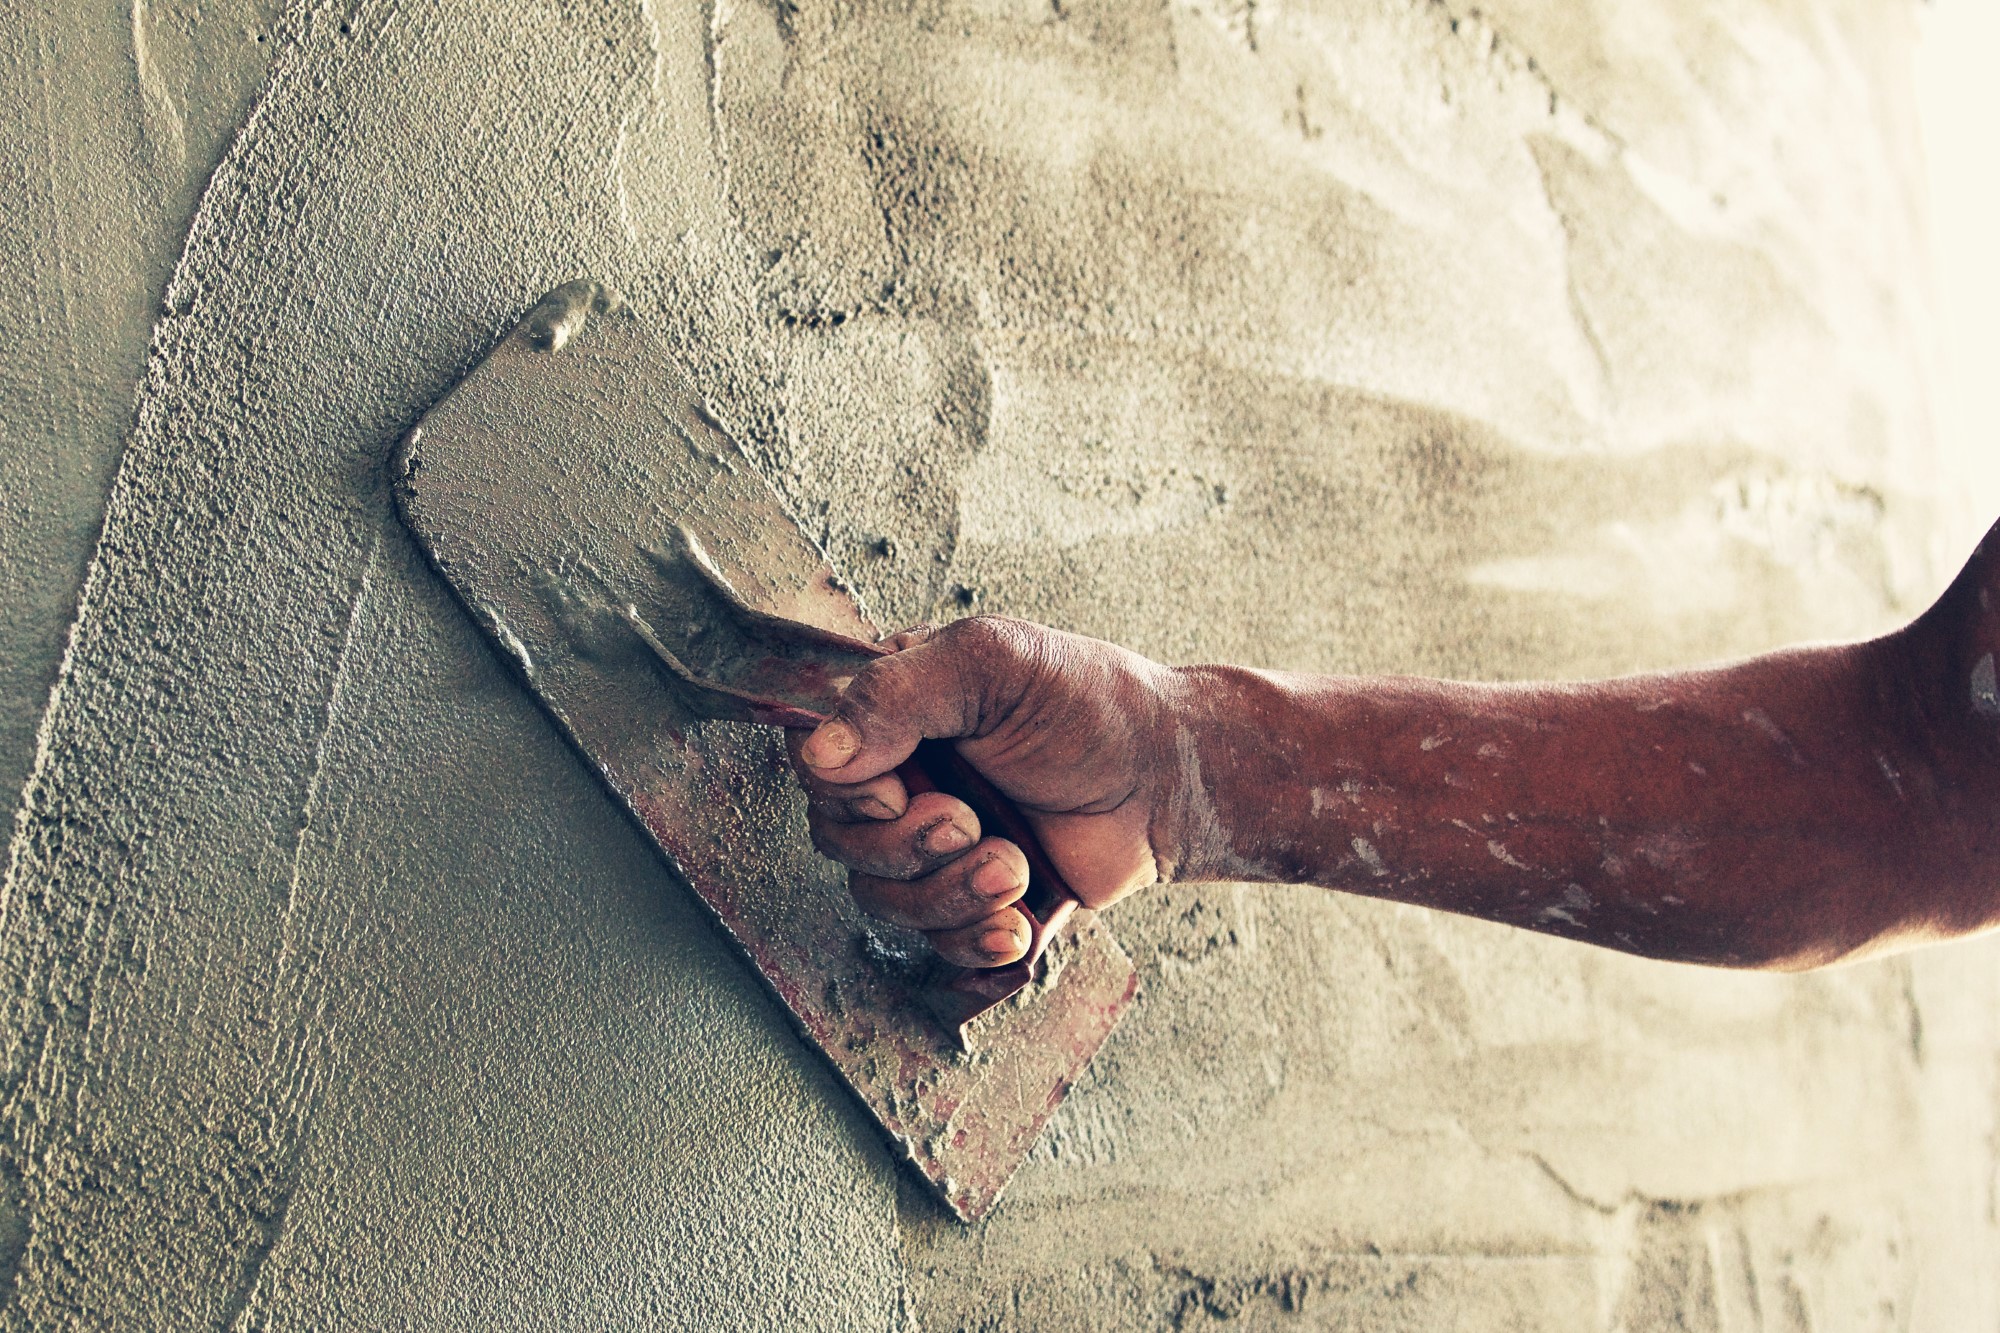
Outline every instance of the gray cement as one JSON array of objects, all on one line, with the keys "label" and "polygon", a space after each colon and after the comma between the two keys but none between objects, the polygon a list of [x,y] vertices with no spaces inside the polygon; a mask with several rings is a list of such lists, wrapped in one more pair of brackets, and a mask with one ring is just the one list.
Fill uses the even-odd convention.
[{"label": "gray cement", "polygon": [[131,425],[134,392],[161,297],[199,193],[244,115],[268,64],[278,0],[117,4],[74,0],[39,12],[16,6],[3,21],[6,40],[0,47],[0,116],[5,116],[6,209],[0,215],[0,309],[6,310],[13,351],[0,366],[0,692],[0,790],[17,793],[29,770],[36,729],[53,682],[120,448]]},{"label": "gray cement", "polygon": [[[264,87],[206,189],[149,335],[136,410],[52,702],[13,686],[0,723],[38,735],[5,883],[0,1245],[8,1327],[1441,1328],[1963,1329],[2000,1321],[1994,1213],[2000,959],[1983,943],[1796,979],[1707,974],[1306,889],[1174,888],[1115,909],[1144,993],[987,1226],[961,1230],[900,1175],[863,1120],[459,614],[391,517],[379,462],[397,435],[539,291],[583,271],[611,277],[711,383],[775,480],[889,622],[995,608],[1109,636],[1167,658],[1496,677],[1614,672],[1881,628],[1920,608],[1970,542],[1938,525],[1923,349],[1930,329],[1905,86],[1910,14],[1902,3],[1754,4],[1721,19],[1692,4],[1367,0],[1309,5],[972,0],[910,8],[492,4],[303,4],[273,29]],[[171,207],[117,256],[128,304],[90,309],[33,228],[8,233],[11,311],[51,329],[0,388],[41,431],[0,567],[53,606],[117,441],[148,264],[173,253]],[[243,107],[239,57],[193,59],[176,83],[79,25],[62,67],[216,126]],[[132,131],[111,105],[25,129],[27,148]],[[87,346],[95,416],[57,417]]]}]

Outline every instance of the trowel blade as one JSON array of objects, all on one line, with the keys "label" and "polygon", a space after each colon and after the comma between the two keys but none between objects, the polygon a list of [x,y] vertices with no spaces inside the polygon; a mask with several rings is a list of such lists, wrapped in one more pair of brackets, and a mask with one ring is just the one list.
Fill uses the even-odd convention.
[{"label": "trowel blade", "polygon": [[392,470],[404,519],[469,612],[751,962],[825,1057],[961,1220],[983,1217],[1136,992],[1134,967],[1104,926],[1083,912],[1038,982],[979,1020],[972,1052],[920,1000],[909,946],[858,914],[838,868],[813,853],[777,729],[705,718],[682,704],[670,676],[630,629],[634,613],[655,624],[700,614],[697,596],[664,575],[658,555],[686,529],[745,600],[773,614],[872,641],[877,631],[663,346],[594,283],[575,282],[553,291],[410,432]]}]

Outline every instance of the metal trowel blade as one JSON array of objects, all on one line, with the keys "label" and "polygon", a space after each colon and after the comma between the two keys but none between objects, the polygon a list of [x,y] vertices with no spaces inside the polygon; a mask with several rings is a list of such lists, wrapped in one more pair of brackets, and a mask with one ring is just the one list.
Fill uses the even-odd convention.
[{"label": "metal trowel blade", "polygon": [[549,295],[409,433],[392,469],[402,516],[468,611],[786,1006],[796,1023],[961,1220],[983,1217],[1136,992],[1135,969],[1106,928],[1087,913],[1052,953],[1040,980],[979,1020],[970,1051],[924,1004],[913,976],[922,945],[870,924],[852,904],[839,869],[813,853],[777,729],[721,719],[688,704],[633,623],[690,625],[706,605],[703,590],[676,579],[660,553],[691,534],[733,588],[758,610],[872,642],[877,631],[667,351],[597,283],[570,282]]}]

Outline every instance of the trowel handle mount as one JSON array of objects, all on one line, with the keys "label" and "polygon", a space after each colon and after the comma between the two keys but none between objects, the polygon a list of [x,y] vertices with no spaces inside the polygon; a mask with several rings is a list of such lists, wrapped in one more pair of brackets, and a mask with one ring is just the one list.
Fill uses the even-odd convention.
[{"label": "trowel handle mount", "polygon": [[963,801],[976,814],[983,834],[1007,838],[1021,848],[1029,866],[1029,883],[1024,897],[1015,904],[1029,919],[1031,934],[1028,951],[1021,961],[1006,967],[971,971],[966,978],[984,988],[989,982],[1018,987],[1017,973],[1032,972],[1047,944],[1080,905],[1077,896],[1054,866],[1023,813],[962,757],[950,740],[925,740],[896,772],[911,795],[934,789]]},{"label": "trowel handle mount", "polygon": [[[798,728],[817,726],[837,705],[842,681],[893,651],[889,647],[766,611],[745,600],[693,532],[682,526],[665,547],[644,549],[663,580],[706,599],[713,614],[653,622],[634,603],[623,607],[622,620],[651,654],[695,716]],[[1048,943],[1080,905],[1019,809],[971,766],[949,740],[925,740],[897,771],[910,794],[935,790],[960,799],[974,811],[984,832],[1008,838],[1020,847],[1029,866],[1029,884],[1018,906],[1030,922],[1029,950],[1019,962],[998,968],[965,969],[950,981],[954,1027],[1022,989],[1030,981]]]}]

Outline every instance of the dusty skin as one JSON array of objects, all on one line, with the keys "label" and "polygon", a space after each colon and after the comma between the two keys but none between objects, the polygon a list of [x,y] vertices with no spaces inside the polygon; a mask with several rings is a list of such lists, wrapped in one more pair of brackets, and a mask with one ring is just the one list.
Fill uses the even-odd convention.
[{"label": "dusty skin", "polygon": [[2000,527],[1996,527],[1943,598],[1913,624],[1873,642],[1782,651],[1729,666],[1564,685],[1479,685],[1413,678],[1323,677],[1214,666],[1165,668],[1112,645],[1011,619],[977,618],[898,635],[899,652],[862,668],[830,720],[794,736],[818,846],[850,865],[853,895],[876,916],[927,931],[939,951],[968,966],[1007,964],[1022,956],[1028,926],[1012,904],[1026,878],[1018,847],[984,829],[966,805],[934,791],[912,798],[895,771],[923,739],[948,739],[1022,808],[1046,851],[1088,907],[1104,908],[1152,882],[1312,883],[1519,926],[1658,959],[1792,971],[1970,935],[2000,924]]},{"label": "dusty skin", "polygon": [[1958,1330],[2000,1326],[2000,944],[1984,940],[1791,977],[1671,966],[1392,902],[1239,883],[1142,891],[1104,914],[1141,971],[1141,994],[987,1224],[969,1232],[929,1202],[400,533],[383,477],[394,443],[540,294],[583,272],[615,282],[759,451],[756,461],[886,626],[991,612],[1122,644],[1156,662],[1511,682],[1665,670],[1894,630],[1936,599],[1978,534],[1952,530],[1929,423],[1931,307],[1908,86],[1911,4],[1582,0],[832,4],[323,0],[265,5],[18,5],[1,18],[11,112],[0,550],[0,769],[21,776],[0,903],[0,1327],[1018,1330]]}]

